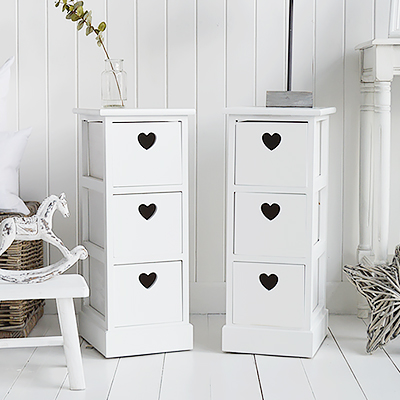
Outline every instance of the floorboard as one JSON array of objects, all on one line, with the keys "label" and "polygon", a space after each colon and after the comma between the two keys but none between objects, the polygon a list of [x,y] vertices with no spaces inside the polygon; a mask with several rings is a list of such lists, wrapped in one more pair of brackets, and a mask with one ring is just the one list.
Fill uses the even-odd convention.
[{"label": "floorboard", "polygon": [[331,316],[329,325],[333,335],[337,341],[354,375],[368,400],[397,399],[400,395],[400,374],[383,350],[379,349],[371,355],[367,354],[365,350],[366,342],[366,327],[362,320],[358,319],[354,316]]},{"label": "floorboard", "polygon": [[[263,393],[266,399],[287,400],[285,399],[308,400],[314,400],[314,396],[300,358],[266,356],[256,355],[256,360]],[[289,378],[290,384],[287,383]]]},{"label": "floorboard", "polygon": [[[57,396],[67,376],[67,371],[64,353],[62,347],[40,347],[35,350],[16,381],[4,399],[8,400],[35,399],[55,399]],[[44,316],[45,323],[49,323],[49,328],[46,332],[46,335],[60,335],[58,323],[54,323],[53,320],[57,320],[57,316]]]},{"label": "floorboard", "polygon": [[108,400],[130,400],[134,399],[147,400],[158,400],[165,354],[153,354],[148,355],[128,357],[124,357],[120,359],[116,374],[113,382]]},{"label": "floorboard", "polygon": [[100,399],[98,400],[106,399],[110,391],[117,368],[119,362],[119,358],[108,359],[104,358],[100,353],[86,342],[84,340],[81,347],[85,377],[86,387],[86,391],[71,391],[70,389],[68,376],[64,383],[57,397],[57,400],[67,400]]},{"label": "floorboard", "polygon": [[165,354],[165,362],[160,393],[160,400],[168,400],[172,399],[177,400],[199,400],[210,399],[210,350],[208,347],[208,323],[206,315],[193,315],[190,320],[194,327],[194,351],[174,352]]},{"label": "floorboard", "polygon": [[[26,366],[36,349],[34,348],[18,348],[14,349],[0,349],[0,399],[4,399],[8,394]],[[31,333],[32,336],[44,336],[49,329],[49,321],[44,318],[43,317],[41,323],[37,325]]]},{"label": "floorboard", "polygon": [[316,399],[331,400],[343,399],[360,400],[365,400],[365,397],[351,370],[329,331],[327,336],[314,358],[310,359],[302,359],[301,362],[303,366],[314,395]]},{"label": "floorboard", "polygon": [[222,334],[221,336],[222,327],[225,323],[225,315],[208,316],[209,332],[209,336],[208,341],[210,345],[210,356],[211,390],[211,400],[241,400],[245,399],[258,400],[263,400],[260,387],[254,356],[249,354],[245,354],[223,353],[221,349],[222,343]]},{"label": "floorboard", "polygon": [[[122,400],[129,399],[152,400],[278,400],[282,399],[311,400],[376,400],[400,398],[400,339],[392,341],[372,355],[367,355],[365,351],[366,339],[366,324],[354,316],[330,316],[330,331],[314,359],[306,359],[245,354],[223,353],[221,349],[221,329],[225,322],[225,315],[191,315],[191,321],[194,327],[194,350],[150,355],[107,359],[82,340],[82,352],[87,390],[83,391],[71,391],[62,347],[28,349],[0,349],[0,399],[7,400],[35,399],[42,400]],[[57,316],[45,315],[32,332],[37,336],[59,334]]]}]

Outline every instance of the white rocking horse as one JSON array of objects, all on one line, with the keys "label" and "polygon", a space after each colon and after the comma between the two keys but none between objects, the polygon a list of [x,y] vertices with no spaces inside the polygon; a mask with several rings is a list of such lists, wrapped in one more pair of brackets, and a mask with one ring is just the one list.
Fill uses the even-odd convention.
[{"label": "white rocking horse", "polygon": [[82,246],[77,246],[70,251],[56,235],[52,232],[52,218],[55,211],[59,210],[64,217],[69,217],[69,211],[65,195],[63,192],[59,197],[55,195],[51,195],[44,200],[38,209],[36,215],[29,217],[9,217],[3,220],[0,224],[0,256],[9,248],[14,240],[43,240],[55,246],[61,251],[63,258],[56,263],[39,269],[22,271],[0,269],[0,279],[11,282],[18,283],[33,283],[42,282],[62,273],[68,269],[80,259],[86,259],[88,255],[87,250]]}]

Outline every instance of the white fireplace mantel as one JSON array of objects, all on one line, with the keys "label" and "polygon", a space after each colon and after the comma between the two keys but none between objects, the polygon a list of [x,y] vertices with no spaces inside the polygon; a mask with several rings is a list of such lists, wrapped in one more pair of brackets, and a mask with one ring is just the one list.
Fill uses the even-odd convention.
[{"label": "white fireplace mantel", "polygon": [[[361,44],[355,48],[359,51],[360,59],[361,105],[360,110],[360,157],[359,222],[360,234],[357,252],[359,262],[365,256],[373,259],[375,263],[387,263],[388,252],[390,181],[390,150],[391,128],[391,83],[395,75],[400,75],[400,38],[374,40]],[[359,316],[364,312],[359,308]]]}]

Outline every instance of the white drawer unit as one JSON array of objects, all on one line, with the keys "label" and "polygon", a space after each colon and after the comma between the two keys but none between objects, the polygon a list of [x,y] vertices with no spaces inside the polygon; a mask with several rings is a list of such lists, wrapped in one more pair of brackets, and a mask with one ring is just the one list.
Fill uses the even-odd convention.
[{"label": "white drawer unit", "polygon": [[88,250],[89,258],[82,262],[82,272],[89,284],[90,296],[83,301],[79,321],[80,334],[106,357],[116,357],[174,351],[189,350],[193,348],[193,328],[189,321],[188,273],[189,269],[188,194],[188,120],[195,110],[87,109],[76,109],[80,122],[79,147],[79,240]]},{"label": "white drawer unit", "polygon": [[326,336],[328,316],[325,298],[327,210],[329,115],[335,112],[335,108],[279,108],[251,107],[227,109],[226,160],[226,258],[227,308],[226,322],[222,334],[222,350],[228,352],[251,353],[290,356],[313,357]]}]

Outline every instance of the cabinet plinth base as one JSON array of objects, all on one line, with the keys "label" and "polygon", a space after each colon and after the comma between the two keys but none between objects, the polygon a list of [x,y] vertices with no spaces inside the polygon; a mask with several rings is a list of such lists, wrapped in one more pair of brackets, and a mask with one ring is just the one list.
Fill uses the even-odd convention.
[{"label": "cabinet plinth base", "polygon": [[225,352],[244,353],[283,356],[287,356],[311,358],[314,356],[326,336],[328,324],[328,313],[325,309],[315,322],[310,330],[306,331],[302,330],[292,330],[254,326],[224,325],[222,332],[222,350]]},{"label": "cabinet plinth base", "polygon": [[122,327],[106,330],[89,320],[86,315],[81,314],[79,320],[79,331],[81,336],[107,358],[151,354],[176,351],[193,350],[193,326],[188,323],[182,323],[159,325],[161,324]]}]

